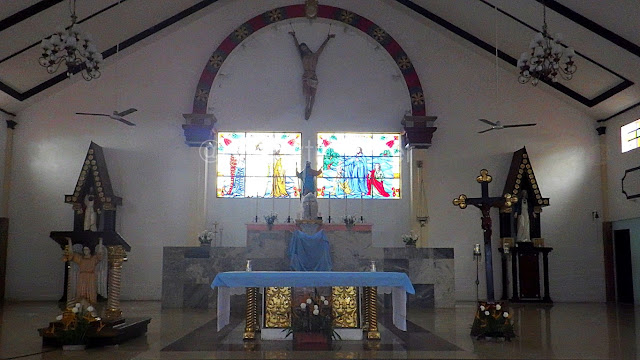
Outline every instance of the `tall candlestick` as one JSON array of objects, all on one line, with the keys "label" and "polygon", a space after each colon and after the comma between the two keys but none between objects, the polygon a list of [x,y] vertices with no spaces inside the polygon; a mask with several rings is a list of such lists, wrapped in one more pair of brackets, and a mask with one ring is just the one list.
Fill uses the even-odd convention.
[{"label": "tall candlestick", "polygon": [[345,193],[345,218],[347,215],[347,205],[348,205],[347,201],[348,201]]},{"label": "tall candlestick", "polygon": [[256,224],[258,221],[258,208],[259,204],[258,203],[259,195],[260,194],[256,193],[256,203],[255,220]]},{"label": "tall candlestick", "polygon": [[328,215],[330,219],[331,213],[331,194],[329,194],[328,207]]},{"label": "tall candlestick", "polygon": [[275,197],[272,191],[272,212],[270,213],[274,214],[275,212]]},{"label": "tall candlestick", "polygon": [[361,193],[360,209],[361,219],[363,216],[363,196]]}]

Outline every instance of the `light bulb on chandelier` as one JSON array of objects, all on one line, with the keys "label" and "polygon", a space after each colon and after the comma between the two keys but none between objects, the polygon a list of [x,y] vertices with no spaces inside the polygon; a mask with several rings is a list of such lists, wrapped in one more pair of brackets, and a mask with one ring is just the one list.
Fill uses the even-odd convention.
[{"label": "light bulb on chandelier", "polygon": [[555,83],[559,80],[558,76],[566,80],[570,80],[577,69],[574,60],[575,52],[571,47],[567,47],[562,44],[562,36],[558,32],[553,39],[547,31],[546,16],[546,7],[543,2],[543,23],[542,32],[536,34],[529,44],[530,51],[522,53],[517,65],[520,72],[518,81],[523,84],[531,80],[533,86],[537,86],[538,82],[547,80]]},{"label": "light bulb on chandelier", "polygon": [[51,74],[56,73],[60,66],[64,62],[67,68],[67,77],[79,72],[85,80],[89,81],[100,77],[100,65],[103,61],[103,56],[97,49],[91,38],[91,34],[82,34],[76,27],[77,18],[75,8],[75,0],[70,0],[71,24],[67,29],[61,28],[49,37],[42,40],[41,46],[43,51],[38,63],[46,68],[47,72]]}]

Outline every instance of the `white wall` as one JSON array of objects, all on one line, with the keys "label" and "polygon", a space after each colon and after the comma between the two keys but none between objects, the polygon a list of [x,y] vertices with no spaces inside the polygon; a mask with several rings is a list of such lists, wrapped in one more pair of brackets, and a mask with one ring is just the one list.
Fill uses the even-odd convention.
[{"label": "white wall", "polygon": [[[72,211],[62,197],[72,191],[90,140],[104,147],[115,192],[124,198],[117,229],[133,248],[124,269],[123,299],[159,299],[161,291],[162,246],[194,244],[203,174],[197,151],[186,147],[182,133],[182,114],[191,112],[192,99],[199,76],[211,53],[236,26],[269,9],[299,2],[285,0],[254,2],[250,10],[241,1],[220,2],[173,32],[167,31],[124,55],[116,68],[108,65],[101,80],[64,86],[19,114],[15,145],[7,297],[11,299],[58,299],[63,278],[59,247],[47,237],[50,231],[72,229]],[[542,214],[542,235],[554,250],[550,255],[551,295],[555,301],[604,301],[602,248],[590,211],[600,208],[598,140],[592,122],[562,95],[541,85],[537,88],[518,84],[513,72],[499,69],[499,106],[495,99],[495,67],[493,59],[402,7],[375,0],[332,1],[322,3],[352,10],[376,22],[398,40],[415,65],[425,91],[428,115],[438,116],[436,131],[426,164],[430,247],[454,247],[456,256],[456,292],[458,300],[475,300],[475,267],[471,253],[472,245],[482,241],[479,210],[455,208],[450,201],[462,192],[473,198],[481,194],[475,179],[481,168],[487,168],[495,180],[490,185],[491,196],[501,194],[512,153],[526,144],[543,195],[552,201]],[[311,120],[304,121],[300,80],[301,66],[285,23],[260,30],[242,44],[225,63],[212,89],[208,110],[217,117],[219,130],[299,130],[310,141],[316,131],[399,131],[402,116],[409,107],[407,89],[388,55],[357,30],[332,24],[336,36],[323,53],[318,66],[319,88]],[[364,215],[374,223],[374,243],[378,246],[401,246],[400,235],[409,228],[409,198],[398,201],[370,201]],[[214,220],[224,224],[224,246],[242,245],[245,240],[244,223],[250,221],[251,201],[208,198],[209,226]],[[298,36],[315,50],[327,34],[328,22],[293,21]],[[75,117],[74,111],[107,112],[132,106],[140,110],[129,118],[139,125],[132,129],[107,119]],[[476,134],[485,127],[475,120],[480,117],[510,122],[538,122],[538,127]],[[497,248],[498,211],[494,209],[494,248]],[[276,211],[285,215],[288,203],[278,200]],[[496,289],[500,289],[499,265],[496,261]],[[349,212],[357,212],[359,205],[354,201]],[[406,162],[402,173],[410,174]]]}]

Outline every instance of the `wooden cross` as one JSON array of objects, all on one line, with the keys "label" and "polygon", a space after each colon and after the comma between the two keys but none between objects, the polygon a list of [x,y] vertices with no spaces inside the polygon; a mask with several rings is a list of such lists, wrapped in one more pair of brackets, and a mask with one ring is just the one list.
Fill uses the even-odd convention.
[{"label": "wooden cross", "polygon": [[519,200],[510,194],[506,194],[501,197],[489,197],[488,190],[488,184],[492,181],[492,177],[488,173],[487,169],[482,169],[479,176],[475,179],[481,184],[482,197],[478,198],[468,198],[463,193],[453,200],[454,205],[464,209],[469,205],[473,205],[480,209],[482,213],[482,227],[484,234],[485,258],[486,283],[487,289],[487,299],[490,303],[494,301],[494,291],[492,261],[491,241],[492,231],[492,221],[490,215],[490,209],[493,207],[510,207]]}]

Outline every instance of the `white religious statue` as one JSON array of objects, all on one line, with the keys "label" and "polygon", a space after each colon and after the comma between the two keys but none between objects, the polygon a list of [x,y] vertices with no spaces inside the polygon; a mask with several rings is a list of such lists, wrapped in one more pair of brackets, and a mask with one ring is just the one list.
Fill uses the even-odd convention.
[{"label": "white religious statue", "polygon": [[303,197],[302,202],[302,215],[303,213],[302,219],[307,220],[317,220],[318,214],[318,204],[317,199],[314,193],[308,193]]},{"label": "white religious statue", "polygon": [[90,194],[85,196],[84,202],[85,206],[84,215],[84,224],[83,229],[86,231],[97,231],[97,225],[96,220],[97,216],[96,211],[94,205],[94,196]]},{"label": "white religious statue", "polygon": [[527,192],[523,190],[522,194],[521,209],[520,214],[516,214],[517,218],[517,232],[516,241],[521,242],[530,242],[530,222],[528,204],[527,196]]}]

